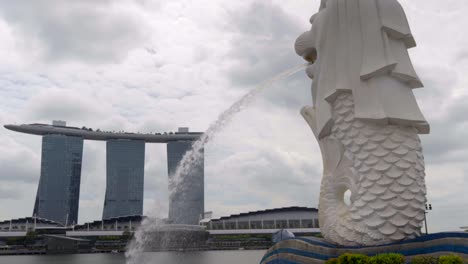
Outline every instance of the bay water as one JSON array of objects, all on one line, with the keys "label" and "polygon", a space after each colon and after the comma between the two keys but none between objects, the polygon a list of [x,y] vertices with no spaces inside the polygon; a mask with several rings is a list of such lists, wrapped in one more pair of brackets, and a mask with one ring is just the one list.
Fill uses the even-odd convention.
[{"label": "bay water", "polygon": [[[264,250],[242,250],[238,251],[210,251],[188,252],[147,252],[143,253],[143,263],[166,264],[258,264],[266,251]],[[117,254],[80,254],[58,255],[37,255],[5,256],[0,256],[0,264],[126,264],[126,259],[122,252]]]}]

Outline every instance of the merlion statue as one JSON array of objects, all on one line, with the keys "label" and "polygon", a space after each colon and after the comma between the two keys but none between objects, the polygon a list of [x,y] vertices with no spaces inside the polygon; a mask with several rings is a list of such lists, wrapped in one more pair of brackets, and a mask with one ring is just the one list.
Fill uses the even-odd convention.
[{"label": "merlion statue", "polygon": [[[348,246],[376,245],[394,242],[419,236],[424,218],[426,197],[424,163],[421,144],[418,134],[429,134],[429,127],[416,102],[412,89],[423,86],[413,67],[407,50],[416,46],[403,9],[397,0],[322,0],[319,12],[311,17],[312,29],[302,34],[296,41],[296,52],[310,63],[305,73],[314,80],[312,85],[313,107],[304,107],[301,112],[313,131],[319,143],[323,158],[324,170],[319,203],[319,218],[323,237],[332,243]],[[349,205],[344,200],[344,193],[349,190],[351,194]]]}]

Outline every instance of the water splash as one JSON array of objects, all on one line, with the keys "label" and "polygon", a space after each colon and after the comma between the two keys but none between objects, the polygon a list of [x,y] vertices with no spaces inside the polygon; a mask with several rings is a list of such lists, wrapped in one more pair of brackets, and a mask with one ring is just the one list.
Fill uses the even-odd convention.
[{"label": "water splash", "polygon": [[[234,115],[238,113],[250,105],[258,94],[268,87],[272,86],[274,83],[286,78],[306,68],[308,64],[307,63],[292,68],[280,73],[256,87],[242,97],[233,104],[218,117],[216,121],[212,123],[204,134],[197,141],[193,143],[192,149],[185,154],[180,163],[173,176],[169,178],[169,191],[170,195],[183,192],[184,184],[183,185],[184,176],[189,175],[193,165],[197,163],[203,156],[204,145],[214,138],[218,132],[222,130],[232,119]],[[143,264],[141,256],[144,249],[144,245],[150,240],[148,236],[162,224],[161,221],[147,218],[142,222],[140,227],[136,232],[133,240],[130,244],[126,254],[128,264]]]},{"label": "water splash", "polygon": [[144,259],[145,257],[143,253],[145,249],[145,244],[152,239],[148,237],[155,233],[153,231],[158,229],[161,225],[165,224],[159,219],[147,217],[142,220],[139,229],[134,233],[134,236],[127,249],[125,253],[127,260],[127,264],[143,264],[149,262]]}]

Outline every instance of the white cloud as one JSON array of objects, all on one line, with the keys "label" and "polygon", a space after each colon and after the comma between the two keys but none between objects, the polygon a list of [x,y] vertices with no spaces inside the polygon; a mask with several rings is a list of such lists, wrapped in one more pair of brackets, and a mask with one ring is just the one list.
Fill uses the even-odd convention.
[{"label": "white cloud", "polygon": [[112,106],[109,104],[96,99],[87,95],[86,96],[69,89],[52,89],[42,88],[38,94],[31,96],[24,106],[24,110],[23,118],[27,120],[47,121],[48,120],[67,120],[71,122],[79,123],[82,120],[93,120],[95,122],[99,120],[103,120],[112,115]]},{"label": "white cloud", "polygon": [[3,2],[0,10],[4,19],[14,28],[17,41],[24,52],[36,59],[44,58],[51,61],[85,60],[89,62],[118,61],[126,57],[128,51],[141,44],[147,34],[145,21],[140,18],[139,8],[130,1],[113,2],[109,1],[81,1],[39,0],[34,2],[19,0]]}]

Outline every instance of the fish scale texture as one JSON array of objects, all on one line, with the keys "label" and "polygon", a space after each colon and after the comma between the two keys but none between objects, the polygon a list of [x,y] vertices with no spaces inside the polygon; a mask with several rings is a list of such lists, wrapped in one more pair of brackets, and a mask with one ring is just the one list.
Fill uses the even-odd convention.
[{"label": "fish scale texture", "polygon": [[[415,128],[376,123],[355,119],[353,97],[350,92],[340,93],[332,105],[332,110],[334,123],[330,137],[341,143],[343,151],[340,163],[343,167],[341,175],[325,175],[322,181],[320,208],[320,221],[322,225],[322,233],[327,240],[344,246],[377,245],[413,238],[419,236],[425,211],[426,191],[424,180],[424,161],[420,139]],[[343,195],[346,190],[351,190],[351,201],[348,206],[344,201]]]}]

